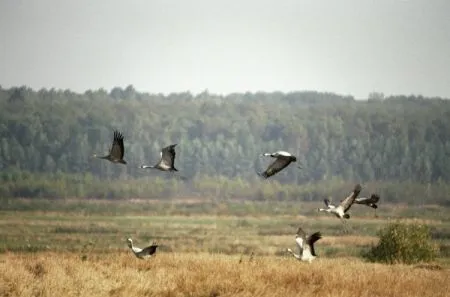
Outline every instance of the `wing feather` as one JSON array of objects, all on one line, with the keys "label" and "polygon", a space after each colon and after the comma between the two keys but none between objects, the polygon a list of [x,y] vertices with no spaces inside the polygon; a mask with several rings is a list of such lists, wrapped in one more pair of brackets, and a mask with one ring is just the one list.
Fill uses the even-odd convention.
[{"label": "wing feather", "polygon": [[379,201],[380,197],[380,196],[376,194],[372,194],[370,198],[370,201],[368,202],[373,203],[377,203]]},{"label": "wing feather", "polygon": [[300,254],[301,254],[304,248],[303,243],[304,242],[302,238],[300,237],[296,237],[295,241],[296,241],[298,247],[299,253]]},{"label": "wing feather", "polygon": [[161,150],[161,161],[169,167],[173,167],[174,166],[175,156],[176,158],[175,146],[177,146],[177,144],[173,144],[166,147]]},{"label": "wing feather", "polygon": [[325,204],[327,208],[332,209],[336,208],[336,207],[333,203],[332,205],[331,199],[326,198],[325,200],[324,198],[324,204]]},{"label": "wing feather", "polygon": [[296,234],[296,238],[295,240],[297,244],[299,249],[299,253],[302,254],[305,247],[304,244],[306,240],[306,234],[304,230],[300,227],[299,227]]},{"label": "wing feather", "polygon": [[306,238],[306,232],[300,227],[299,227],[296,234],[297,235],[303,239],[305,240]]},{"label": "wing feather", "polygon": [[361,190],[362,189],[360,184],[356,184],[358,185],[355,185],[354,189],[351,194],[342,201],[339,206],[340,206],[343,208],[344,212],[348,211],[348,210],[354,202],[356,198],[359,194]]},{"label": "wing feather", "polygon": [[367,204],[367,205],[371,204],[376,203],[378,202],[380,197],[376,194],[372,194],[371,197],[358,197],[355,199],[355,203],[362,204]]},{"label": "wing feather", "polygon": [[123,139],[124,139],[123,135],[119,132],[118,131],[114,131],[114,134],[112,146],[110,152],[111,158],[112,156],[114,160],[115,159],[119,160],[123,159],[124,153],[124,144]]},{"label": "wing feather", "polygon": [[155,253],[158,246],[157,244],[152,244],[152,245],[147,247],[142,250],[142,252],[146,254],[147,255],[153,255]]},{"label": "wing feather", "polygon": [[314,243],[320,239],[322,238],[322,236],[320,232],[315,232],[307,238],[306,242],[309,247],[310,247],[311,253],[314,256],[316,256],[314,248]]},{"label": "wing feather", "polygon": [[272,162],[264,172],[260,174],[262,177],[267,178],[272,176],[276,174],[282,170],[286,167],[292,162],[291,158],[283,157],[279,156],[274,162]]}]

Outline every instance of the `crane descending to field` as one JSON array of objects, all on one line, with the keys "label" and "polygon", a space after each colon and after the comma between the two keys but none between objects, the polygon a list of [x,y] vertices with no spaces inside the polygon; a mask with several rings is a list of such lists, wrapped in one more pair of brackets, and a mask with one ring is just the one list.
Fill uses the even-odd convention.
[{"label": "crane descending to field", "polygon": [[[269,165],[267,169],[263,172],[257,172],[258,175],[266,179],[276,174],[282,170],[286,167],[292,162],[296,162],[297,158],[293,155],[285,151],[278,151],[274,153],[265,153],[260,156],[269,156],[276,159],[274,162]],[[300,165],[299,168],[301,168]]]},{"label": "crane descending to field", "polygon": [[355,199],[354,203],[357,204],[361,204],[369,206],[375,209],[379,208],[378,207],[376,203],[378,202],[380,198],[379,195],[375,194],[373,194],[369,197],[359,197]]},{"label": "crane descending to field", "polygon": [[112,146],[108,155],[104,156],[97,156],[97,154],[94,154],[93,157],[103,159],[109,160],[110,162],[115,163],[127,164],[127,163],[124,159],[123,161],[124,151],[124,144],[123,139],[124,139],[123,135],[119,132],[118,131],[114,131],[113,141]]},{"label": "crane descending to field", "polygon": [[324,199],[324,203],[328,207],[324,209],[319,207],[318,211],[324,211],[329,213],[333,213],[334,215],[342,220],[345,218],[345,219],[349,219],[350,215],[346,213],[354,202],[356,198],[359,194],[361,190],[362,189],[360,184],[356,184],[354,188],[350,195],[343,200],[341,202],[338,206],[332,205],[329,199]]},{"label": "crane descending to field", "polygon": [[378,207],[379,206],[375,203],[379,202],[380,196],[376,194],[371,194],[371,196],[369,197],[357,197],[354,202],[356,204],[360,204],[365,205],[371,207],[375,210],[375,217],[377,217],[376,210]]},{"label": "crane descending to field", "polygon": [[307,237],[305,232],[300,226],[297,231],[295,240],[299,250],[299,254],[294,253],[289,247],[287,251],[293,255],[297,259],[303,261],[308,261],[309,263],[317,257],[314,248],[314,243],[323,237],[320,232],[316,232],[311,235]]},{"label": "crane descending to field", "polygon": [[151,257],[155,253],[158,246],[156,243],[152,243],[152,245],[147,247],[143,249],[133,246],[133,242],[131,238],[127,238],[127,243],[129,247],[135,255],[137,258],[144,259]]},{"label": "crane descending to field", "polygon": [[344,232],[347,232],[347,229],[345,227],[345,222],[347,222],[343,219],[350,219],[350,214],[346,213],[354,202],[357,196],[358,196],[362,189],[360,184],[356,184],[358,185],[355,185],[354,189],[350,195],[343,200],[341,202],[338,206],[332,205],[329,199],[324,199],[324,203],[328,207],[324,209],[319,207],[318,211],[323,211],[334,214],[337,217],[344,223]]}]

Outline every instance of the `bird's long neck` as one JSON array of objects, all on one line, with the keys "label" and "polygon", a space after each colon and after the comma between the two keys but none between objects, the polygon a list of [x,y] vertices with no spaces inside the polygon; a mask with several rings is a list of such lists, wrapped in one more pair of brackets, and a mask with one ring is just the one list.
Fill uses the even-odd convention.
[{"label": "bird's long neck", "polygon": [[141,168],[146,169],[156,169],[156,167],[152,165],[142,165]]},{"label": "bird's long neck", "polygon": [[98,156],[97,154],[93,154],[92,156],[93,158],[106,159],[109,157],[107,156]]},{"label": "bird's long neck", "polygon": [[319,211],[332,212],[330,211],[334,208],[326,208],[328,209],[319,208]]}]

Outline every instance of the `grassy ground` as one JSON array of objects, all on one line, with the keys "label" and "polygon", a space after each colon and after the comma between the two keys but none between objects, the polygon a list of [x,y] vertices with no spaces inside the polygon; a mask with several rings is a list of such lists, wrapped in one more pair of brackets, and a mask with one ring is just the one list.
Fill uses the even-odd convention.
[{"label": "grassy ground", "polygon": [[63,202],[59,201],[49,202],[23,200],[3,203],[0,213],[0,251],[35,251],[44,250],[59,251],[114,250],[126,248],[126,238],[131,236],[139,247],[156,240],[161,246],[161,251],[186,252],[204,252],[237,254],[253,252],[262,255],[281,255],[287,247],[295,248],[294,235],[298,227],[302,226],[307,232],[322,231],[323,237],[317,247],[319,252],[328,256],[358,256],[361,250],[376,242],[376,231],[390,220],[415,220],[427,223],[435,234],[437,244],[441,245],[446,258],[450,244],[450,218],[444,215],[445,210],[431,206],[412,208],[396,205],[383,205],[378,211],[379,216],[375,219],[373,210],[365,206],[356,205],[351,209],[352,217],[348,222],[349,234],[343,234],[343,224],[336,218],[328,214],[317,212],[317,203],[290,204],[286,203],[245,203],[231,202],[215,204],[207,201],[192,201],[188,200],[167,202],[146,201],[122,202],[88,201],[74,200]]},{"label": "grassy ground", "polygon": [[397,297],[408,296],[446,296],[450,288],[449,271],[430,266],[418,266],[367,264],[358,259],[346,258],[333,259],[321,258],[311,264],[298,262],[290,258],[270,256],[254,258],[250,263],[248,259],[239,264],[239,257],[198,253],[160,253],[148,261],[140,260],[129,253],[123,251],[106,254],[96,254],[92,257],[83,261],[77,254],[45,252],[31,254],[3,253],[0,258],[0,296],[161,296],[357,296],[393,296]]},{"label": "grassy ground", "polygon": [[[73,200],[65,201],[25,200],[3,201],[0,208],[0,268],[0,296],[298,296],[300,291],[302,296],[437,296],[444,296],[450,288],[450,218],[444,209],[433,206],[409,207],[402,205],[382,205],[376,218],[372,209],[358,205],[353,206],[348,224],[351,233],[344,234],[341,222],[333,216],[317,212],[318,203],[256,203],[229,201],[220,203],[185,199],[167,202],[153,201],[114,202]],[[376,232],[389,221],[398,219],[424,222],[431,228],[434,240],[441,248],[440,258],[433,265],[417,266],[369,264],[363,261],[359,255],[377,241]],[[311,264],[300,263],[285,252],[288,247],[295,249],[294,235],[299,225],[309,232],[321,231],[324,237],[315,245],[319,258]],[[155,241],[161,244],[156,257],[146,261],[136,259],[126,247],[126,237],[132,237],[137,246],[143,246]],[[251,253],[254,259],[249,262]]]}]

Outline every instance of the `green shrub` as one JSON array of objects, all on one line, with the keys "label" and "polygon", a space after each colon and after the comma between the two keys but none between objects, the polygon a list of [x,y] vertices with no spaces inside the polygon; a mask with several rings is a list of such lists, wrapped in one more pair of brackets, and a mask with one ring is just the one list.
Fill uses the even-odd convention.
[{"label": "green shrub", "polygon": [[421,262],[428,262],[434,259],[438,253],[436,247],[432,242],[429,229],[426,225],[414,223],[404,223],[396,222],[389,224],[378,232],[378,235],[380,239],[378,245],[374,246],[367,252],[363,256],[369,260],[375,262],[379,262],[391,264],[400,263],[411,264]]}]

